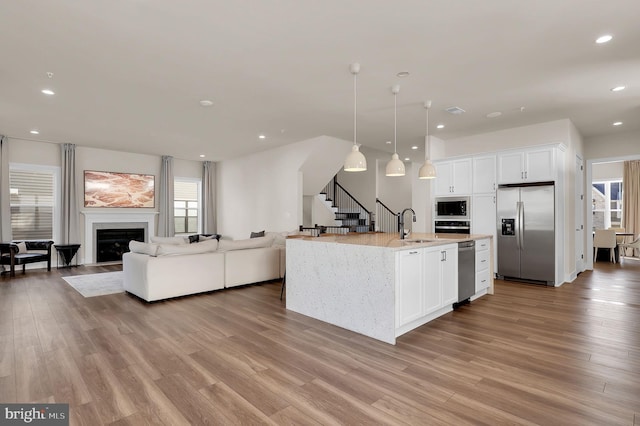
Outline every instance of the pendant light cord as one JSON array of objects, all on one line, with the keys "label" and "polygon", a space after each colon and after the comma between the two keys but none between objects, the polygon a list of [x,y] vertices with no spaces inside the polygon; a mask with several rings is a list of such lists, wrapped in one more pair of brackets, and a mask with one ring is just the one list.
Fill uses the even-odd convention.
[{"label": "pendant light cord", "polygon": [[397,153],[397,93],[394,93],[394,153],[398,154]]},{"label": "pendant light cord", "polygon": [[430,145],[429,136],[429,107],[426,107],[427,112],[426,113],[426,129],[425,150],[425,162],[430,159],[429,158]]},{"label": "pendant light cord", "polygon": [[354,145],[357,145],[357,141],[356,143],[357,137],[357,73],[354,73]]}]

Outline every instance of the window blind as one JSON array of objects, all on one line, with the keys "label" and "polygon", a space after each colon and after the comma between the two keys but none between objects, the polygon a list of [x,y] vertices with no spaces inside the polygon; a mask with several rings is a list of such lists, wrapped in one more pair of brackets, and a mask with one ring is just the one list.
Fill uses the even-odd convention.
[{"label": "window blind", "polygon": [[19,170],[10,170],[10,200],[12,233],[15,240],[53,239],[54,179],[53,173]]}]

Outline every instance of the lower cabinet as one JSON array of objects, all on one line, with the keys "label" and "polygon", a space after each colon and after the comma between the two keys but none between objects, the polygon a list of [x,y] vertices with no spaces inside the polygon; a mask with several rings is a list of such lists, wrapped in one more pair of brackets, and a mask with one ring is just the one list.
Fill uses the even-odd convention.
[{"label": "lower cabinet", "polygon": [[449,244],[440,246],[399,251],[396,256],[396,329],[422,319],[440,310],[446,311],[451,309],[451,305],[457,301],[457,244]]}]

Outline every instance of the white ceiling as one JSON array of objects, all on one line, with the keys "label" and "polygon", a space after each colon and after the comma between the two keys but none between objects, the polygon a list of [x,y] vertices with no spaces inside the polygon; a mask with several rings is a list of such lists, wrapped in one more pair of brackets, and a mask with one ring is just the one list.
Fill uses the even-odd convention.
[{"label": "white ceiling", "polygon": [[[178,158],[199,160],[199,153],[215,161],[323,135],[353,140],[353,79],[348,64],[359,61],[362,67],[358,80],[358,142],[375,149],[393,150],[385,141],[393,139],[393,97],[389,88],[398,82],[398,153],[421,160],[425,129],[424,99],[433,99],[429,134],[445,139],[564,118],[571,119],[584,137],[640,130],[640,1],[636,0],[485,0],[395,0],[232,0],[146,0],[58,1],[21,0],[1,2],[0,20],[0,133],[11,137],[59,142],[133,152],[173,155]],[[608,32],[615,37],[609,44],[596,45],[595,38]],[[457,105],[468,112],[456,117],[442,110]],[[198,104],[201,99],[211,99],[215,105],[205,109]],[[39,91],[49,86],[57,95],[47,97]],[[485,114],[500,110],[503,116],[489,120]],[[622,83],[628,89],[614,93],[609,89]],[[410,71],[410,77],[396,78],[399,71]],[[625,122],[621,127],[611,127],[614,121]],[[446,123],[445,129],[436,130],[437,123]],[[268,137],[262,141],[256,137],[262,132]],[[37,127],[39,136],[28,133]]]}]

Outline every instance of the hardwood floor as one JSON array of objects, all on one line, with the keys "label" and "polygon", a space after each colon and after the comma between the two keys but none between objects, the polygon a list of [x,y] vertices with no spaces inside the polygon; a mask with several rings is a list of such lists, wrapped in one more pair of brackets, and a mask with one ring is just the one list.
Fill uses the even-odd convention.
[{"label": "hardwood floor", "polygon": [[379,424],[476,425],[481,424],[640,425],[640,261],[627,259],[621,264],[597,263],[595,271],[582,273],[575,282],[556,288],[497,281],[495,292],[401,337],[394,347],[285,310],[279,281],[150,304],[124,293],[85,299],[62,280],[61,275],[119,270],[120,266],[84,267],[67,270],[33,270],[14,278],[0,277],[0,402],[69,402],[72,424],[98,425],[181,424]]}]

